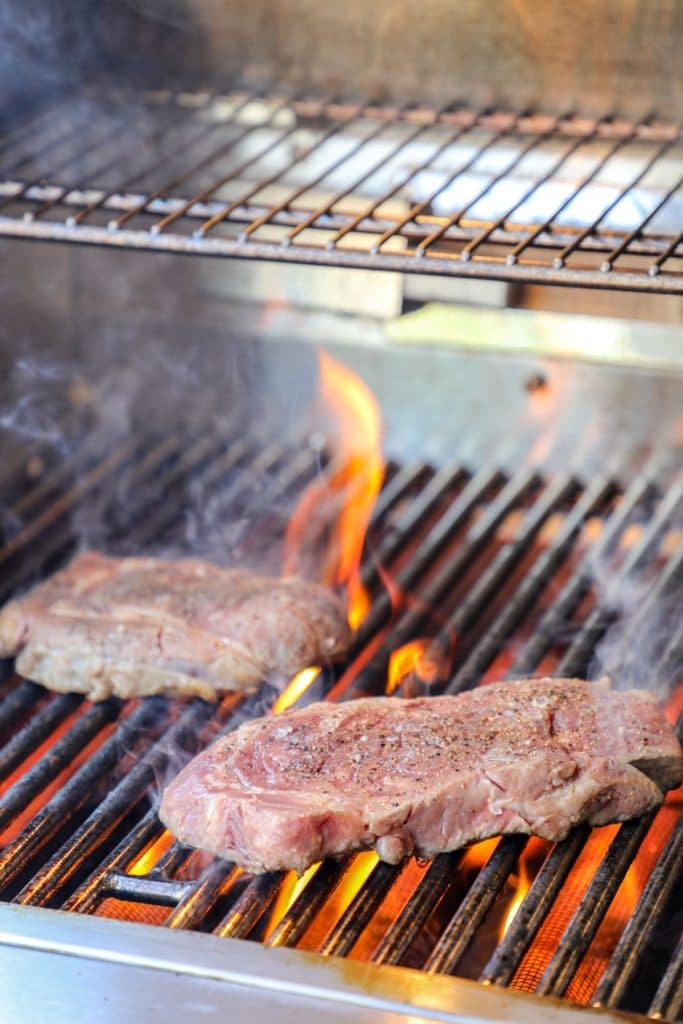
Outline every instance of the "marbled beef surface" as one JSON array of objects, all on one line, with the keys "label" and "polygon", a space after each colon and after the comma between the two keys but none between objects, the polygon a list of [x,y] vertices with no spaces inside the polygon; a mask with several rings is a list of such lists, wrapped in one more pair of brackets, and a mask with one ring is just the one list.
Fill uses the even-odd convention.
[{"label": "marbled beef surface", "polygon": [[413,852],[426,858],[499,833],[528,833],[558,842],[579,822],[601,825],[636,817],[660,805],[665,791],[680,785],[683,768],[681,747],[653,696],[643,691],[613,692],[603,683],[547,678],[498,683],[459,695],[417,699],[369,698],[337,705],[325,703],[246,724],[195,758],[166,789],[160,811],[163,822],[184,842],[225,857],[254,872],[290,868],[300,872],[319,859],[373,846],[381,858],[393,864]]},{"label": "marbled beef surface", "polygon": [[214,698],[217,692],[250,688],[267,678],[287,680],[304,667],[321,664],[345,651],[351,637],[342,604],[324,587],[295,578],[267,579],[246,570],[223,569],[199,560],[164,560],[152,558],[114,558],[91,552],[76,556],[67,567],[0,611],[0,656],[17,656],[16,671],[57,691],[85,693],[92,701],[115,695],[126,698],[157,693]]}]

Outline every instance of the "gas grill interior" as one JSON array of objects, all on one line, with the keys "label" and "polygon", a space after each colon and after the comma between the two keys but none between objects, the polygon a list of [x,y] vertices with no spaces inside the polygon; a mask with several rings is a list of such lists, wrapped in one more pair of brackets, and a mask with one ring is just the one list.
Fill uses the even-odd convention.
[{"label": "gas grill interior", "polygon": [[[254,715],[271,711],[278,694],[265,686],[253,696],[230,695],[214,705],[157,698],[90,705],[75,695],[56,695],[13,675],[9,665],[1,697],[0,896],[4,901],[136,921],[384,964],[399,964],[586,1003],[622,1007],[676,1019],[682,1003],[679,879],[683,842],[676,796],[652,817],[592,831],[582,826],[557,846],[523,836],[492,840],[433,860],[390,867],[368,853],[321,864],[304,875],[272,874],[252,878],[229,864],[186,849],[161,828],[155,809],[161,785],[200,747]],[[347,662],[320,672],[293,703],[388,693],[457,693],[488,680],[536,673],[579,674],[614,667],[616,685],[653,685],[676,708],[683,644],[680,618],[673,613],[683,580],[683,460],[674,438],[651,448],[625,429],[623,405],[643,416],[661,379],[621,371],[549,369],[547,381],[534,380],[523,362],[515,369],[515,402],[481,424],[480,446],[450,461],[390,460],[365,543],[362,577],[372,600]],[[179,425],[175,434],[133,422],[117,439],[101,428],[100,395],[78,380],[54,382],[53,420],[62,424],[62,441],[17,442],[1,479],[6,538],[2,552],[2,600],[63,563],[85,536],[109,551],[184,552],[190,498],[220,511],[220,522],[247,524],[232,537],[231,556],[268,567],[278,563],[287,518],[308,485],[327,471],[329,439],[305,422],[286,439],[260,416],[257,428],[236,402],[232,416]],[[561,430],[552,433],[550,447],[542,414],[512,448],[497,450],[492,441],[530,401],[545,404],[548,391],[561,386],[568,418],[588,400],[603,403],[601,430],[582,430],[569,460]],[[440,637],[442,656],[432,670],[397,673],[392,653],[426,637]],[[604,640],[621,632],[630,638],[613,667]],[[453,372],[476,378],[471,357],[454,357]],[[465,423],[455,418],[452,436],[462,435]],[[489,368],[481,366],[483,396]],[[600,586],[600,566],[610,585]]]},{"label": "gas grill interior", "polygon": [[[3,345],[14,366],[0,383],[0,602],[20,594],[88,546],[116,554],[195,555],[278,574],[295,512],[312,489],[338,478],[340,441],[318,406],[319,345],[368,384],[382,411],[384,476],[364,541],[360,579],[368,598],[347,660],[312,670],[283,696],[266,682],[252,695],[230,694],[214,704],[157,697],[91,704],[76,695],[51,693],[4,665],[0,690],[0,902],[144,924],[462,978],[496,987],[673,1021],[683,1019],[683,838],[679,790],[654,815],[617,826],[575,829],[562,844],[511,836],[394,868],[367,852],[294,873],[250,876],[231,864],[185,848],[162,828],[156,813],[161,788],[198,750],[251,718],[324,699],[457,693],[497,679],[536,675],[611,676],[616,687],[654,687],[683,740],[683,444],[680,357],[674,371],[618,366],[388,344],[363,303],[375,281],[431,276],[436,292],[468,279],[508,286],[573,285],[581,296],[647,293],[650,304],[683,293],[683,145],[677,116],[679,52],[672,4],[656,5],[671,36],[640,10],[640,28],[656,35],[662,81],[647,96],[602,103],[583,24],[576,35],[517,58],[558,85],[540,104],[522,93],[514,54],[483,55],[483,71],[507,88],[447,87],[450,57],[437,38],[449,4],[430,0],[401,61],[371,60],[379,24],[394,32],[386,3],[346,5],[359,31],[338,41],[306,0],[294,2],[319,53],[281,46],[279,4],[230,5],[232,49],[253,31],[267,54],[233,73],[189,74],[206,63],[177,12],[189,5],[160,2],[162,38],[188,39],[187,76],[164,73],[162,56],[112,66],[110,42],[78,75],[21,75],[36,59],[21,52],[0,105],[0,241],[7,272],[3,295],[12,313]],[[202,294],[185,316],[181,300],[210,262],[214,289],[240,270],[289,263],[289,290],[308,299],[310,264],[334,271],[347,322],[294,311],[284,337],[269,329],[292,295],[274,293],[262,307],[245,303],[216,328],[207,326]],[[462,5],[463,29],[519,31],[510,9],[529,7],[525,33],[560,5]],[[167,286],[145,294],[150,317],[127,318],[126,301],[98,302],[118,279],[145,292],[158,269]],[[69,283],[50,292],[56,308],[32,303],[31,287],[53,270],[48,252]],[[84,38],[61,5],[66,50]],[[324,559],[330,522],[304,564]],[[473,39],[464,30],[457,58],[467,67]],[[424,38],[431,30],[435,68],[426,68]],[[560,80],[575,65],[586,89]],[[301,72],[281,74],[279,51]],[[357,77],[351,43],[365,55]],[[77,312],[65,329],[66,296]],[[644,73],[646,51],[629,57]],[[24,344],[40,324],[40,345]],[[160,327],[151,313],[171,309]]]}]

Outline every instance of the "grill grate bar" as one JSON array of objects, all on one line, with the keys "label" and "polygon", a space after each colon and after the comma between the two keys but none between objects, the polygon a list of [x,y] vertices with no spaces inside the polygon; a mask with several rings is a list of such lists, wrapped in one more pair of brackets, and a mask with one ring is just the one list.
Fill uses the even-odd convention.
[{"label": "grill grate bar", "polygon": [[[290,244],[304,230],[315,225],[321,218],[330,213],[339,202],[354,192],[360,186],[368,181],[387,163],[392,160],[412,143],[422,136],[430,125],[420,125],[405,138],[395,145],[391,152],[385,154],[342,190],[337,192],[332,198],[316,208],[301,222],[289,230],[286,239],[286,244]],[[435,113],[434,124],[438,115]]]},{"label": "grill grate bar", "polygon": [[331,930],[320,947],[319,952],[325,955],[347,956],[379,907],[386,894],[405,868],[405,864],[393,866],[379,860],[364,884],[358,891],[343,914]]},{"label": "grill grate bar", "polygon": [[496,230],[505,225],[515,211],[519,209],[545,184],[555,176],[577,150],[586,143],[594,139],[598,131],[598,127],[596,124],[594,131],[584,138],[579,138],[570,143],[565,151],[549,170],[530,186],[514,204],[462,248],[460,255],[461,259],[466,260],[470,259],[478,248],[482,246],[492,235]]},{"label": "grill grate bar", "polygon": [[610,252],[600,267],[603,272],[611,271],[616,261],[623,256],[633,241],[639,238],[647,226],[671,199],[683,186],[683,173],[637,226]]},{"label": "grill grate bar", "polygon": [[683,1007],[683,934],[677,945],[672,958],[648,1011],[648,1015],[655,1018],[674,1021],[680,1019],[680,1014]]},{"label": "grill grate bar", "polygon": [[651,825],[655,815],[651,814],[641,819],[622,825],[604,857],[563,936],[555,953],[538,984],[536,991],[539,995],[563,996],[577,969]]},{"label": "grill grate bar", "polygon": [[0,751],[0,780],[4,780],[63,722],[68,718],[81,702],[81,698],[73,694],[63,694],[50,701],[35,715],[31,719],[27,725],[17,733],[12,738]]},{"label": "grill grate bar", "polygon": [[[474,197],[443,221],[441,225],[420,241],[416,248],[416,255],[424,256],[430,248],[440,239],[444,237],[451,228],[457,227],[468,211],[492,192],[494,188],[509,176],[533,150],[551,137],[558,124],[559,119],[551,124],[545,132],[532,137],[518,152],[512,161],[502,171],[495,175],[476,193]],[[461,250],[460,256],[464,261],[468,261],[469,253],[466,247]],[[512,125],[510,130],[516,126]]]},{"label": "grill grate bar", "polygon": [[[446,138],[429,157],[410,170],[387,192],[341,226],[328,241],[328,247],[332,249],[346,236],[359,228],[364,223],[374,216],[378,209],[396,196],[422,173],[429,169],[438,158],[470,131],[477,121],[476,115],[472,115],[460,128]],[[431,194],[428,200],[413,205],[407,218],[403,218],[401,226],[407,226],[422,212],[428,209],[432,202],[456,179],[457,175],[453,178],[449,177],[447,183]]]},{"label": "grill grate bar", "polygon": [[260,919],[269,911],[278,895],[285,877],[284,873],[269,873],[255,876],[224,918],[214,930],[214,934],[223,937],[244,938],[249,934]]},{"label": "grill grate bar", "polygon": [[[176,210],[168,214],[152,226],[151,230],[155,235],[164,231],[176,221],[189,214],[193,208],[204,202],[218,190],[232,180],[240,178],[244,173],[284,144],[298,131],[300,126],[295,122],[288,130],[265,146],[255,155],[244,161],[237,167],[199,192],[195,194]],[[265,187],[265,183],[259,182],[259,187],[237,200],[232,202],[208,222],[197,228],[195,233],[199,236],[208,229],[209,223],[212,226],[227,217]],[[273,177],[273,181],[282,176],[282,171]],[[278,107],[277,114],[282,109]],[[267,123],[272,123],[273,118]]]},{"label": "grill grate bar", "polygon": [[[118,784],[108,794],[102,802],[53,857],[36,872],[17,898],[21,904],[46,905],[61,887],[66,884],[82,861],[111,830],[117,821],[133,807],[146,790],[156,771],[161,770],[168,761],[172,751],[185,739],[193,739],[216,708],[194,699],[176,723],[167,729]],[[162,703],[167,707],[168,701]]]},{"label": "grill grate bar", "polygon": [[86,913],[93,912],[100,901],[109,891],[110,878],[125,867],[160,835],[163,829],[159,822],[156,809],[152,808],[133,828],[115,848],[86,879],[63,904],[62,910]]},{"label": "grill grate bar", "polygon": [[42,688],[27,680],[22,680],[14,690],[4,697],[0,706],[0,732],[7,732],[24,713],[34,706],[43,694]]},{"label": "grill grate bar", "polygon": [[406,538],[411,536],[454,488],[460,484],[465,476],[465,472],[460,466],[448,466],[435,474],[412,503],[398,523],[385,532],[374,551],[363,575],[363,583],[367,586],[378,584],[381,574],[379,567],[388,565],[406,542]]},{"label": "grill grate bar", "polygon": [[[528,550],[533,540],[549,516],[556,508],[559,503],[573,494],[578,484],[572,475],[559,475],[548,484],[541,496],[533,505],[525,517],[514,541],[506,543],[498,552],[451,617],[446,627],[434,641],[435,645],[443,645],[448,635],[448,629],[457,635],[468,629],[485,608],[515,566]],[[448,684],[446,692],[451,693],[456,692],[455,680]]]},{"label": "grill grate bar", "polygon": [[119,701],[109,700],[88,709],[64,736],[60,737],[40,759],[17,780],[15,784],[0,797],[0,829],[5,828],[61,771],[71,764],[73,760],[105,726],[116,718],[119,710]]},{"label": "grill grate bar", "polygon": [[553,260],[553,266],[557,269],[562,268],[570,256],[579,251],[583,243],[597,232],[601,224],[617,207],[620,203],[642,183],[646,177],[667,154],[673,146],[675,140],[669,139],[659,146],[636,175],[623,187],[615,198],[603,208],[600,214],[591,224],[587,226],[570,242],[561,251]]},{"label": "grill grate bar", "polygon": [[[412,205],[408,213],[395,224],[383,232],[374,244],[373,251],[378,252],[384,244],[414,221],[420,215],[430,208],[436,199],[440,196],[468,171],[474,168],[483,155],[497,145],[513,132],[517,122],[513,119],[504,127],[497,132],[467,160],[447,177],[443,183],[424,200]],[[450,223],[430,234],[420,242],[415,251],[415,255],[422,255],[427,246],[433,243],[447,228],[455,225],[473,203],[480,200],[506,175],[515,169],[527,153],[536,147],[543,137],[539,136],[531,139],[501,173],[488,183],[476,196],[474,200],[448,219]]]},{"label": "grill grate bar", "polygon": [[652,490],[655,478],[654,468],[639,475],[628,488],[616,512],[610,517],[598,542],[587,552],[578,569],[565,586],[559,596],[542,618],[534,633],[508,673],[508,678],[523,677],[531,673],[541,661],[563,625],[568,621],[592,583],[593,578],[592,567],[597,559],[603,558],[613,547],[637,508]]},{"label": "grill grate bar", "polygon": [[[188,891],[178,902],[176,906],[165,922],[165,927],[177,929],[190,928],[202,921],[209,912],[231,887],[240,872],[230,863],[220,860],[215,860],[210,863],[197,883],[191,884]],[[166,880],[163,884],[170,884]]]},{"label": "grill grate bar", "polygon": [[[233,212],[244,206],[257,194],[278,181],[310,157],[331,139],[340,134],[351,121],[365,112],[364,108],[356,105],[346,119],[342,120],[341,124],[332,126],[301,153],[296,154],[285,166],[263,180],[259,180],[257,184],[220,209],[196,229],[194,237],[201,238],[218,225],[230,217]],[[286,211],[291,203],[308,189],[318,183],[314,181],[294,195],[289,196],[287,202],[260,216],[258,224],[255,220],[250,226],[254,231],[282,212]],[[318,180],[321,180],[336,168],[332,167]],[[380,129],[373,134],[379,134]]]},{"label": "grill grate bar", "polygon": [[[144,212],[154,200],[170,192],[190,179],[193,175],[207,167],[215,160],[223,157],[230,152],[246,137],[252,132],[256,130],[259,125],[247,125],[234,136],[216,148],[201,160],[195,163],[187,170],[160,189],[145,197],[143,201],[130,208],[109,223],[110,230],[117,230],[133,217]],[[218,121],[208,127],[193,140],[194,145],[213,135],[223,125]],[[255,98],[248,95],[238,104],[232,115],[241,111]],[[273,118],[284,105],[284,101],[280,101],[273,113]],[[233,124],[240,124],[236,120]]]},{"label": "grill grate bar", "polygon": [[89,122],[89,113],[86,106],[81,105],[81,109],[77,109],[71,112],[72,119],[67,124],[66,128],[55,136],[42,141],[41,145],[28,154],[22,156],[13,163],[1,169],[0,173],[6,178],[15,173],[24,165],[38,157],[42,157],[57,149],[71,138],[82,127],[87,130]]},{"label": "grill grate bar", "polygon": [[[105,206],[110,199],[117,195],[125,194],[132,185],[144,180],[159,167],[159,158],[151,161],[122,181],[118,182],[117,186],[103,192],[97,199],[68,217],[66,221],[67,226],[74,227],[84,220],[97,210]],[[163,154],[163,159],[167,164],[176,157],[187,151],[210,135],[214,128],[213,126],[203,126],[189,138],[184,138],[180,144],[170,150],[166,150]],[[165,122],[152,136],[148,142],[153,146],[161,143],[173,125],[169,122]],[[207,107],[214,98],[214,93],[208,93],[205,102],[200,107]],[[190,110],[185,112],[186,117],[190,115]],[[72,191],[80,190],[75,186]]]},{"label": "grill grate bar", "polygon": [[[421,484],[424,477],[432,472],[427,463],[420,461],[406,463],[388,480],[385,476],[385,482],[376,500],[372,516],[374,525],[383,521],[388,512],[414,488]],[[373,552],[373,558],[380,560],[378,554]],[[392,524],[392,530],[397,529]]]},{"label": "grill grate bar", "polygon": [[279,922],[267,940],[268,946],[291,946],[296,944],[302,936],[320,908],[339,885],[350,863],[351,858],[344,858],[340,861],[328,860],[323,862],[311,878],[303,891]]},{"label": "grill grate bar", "polygon": [[[379,137],[386,127],[385,123],[380,122],[368,135],[361,139],[346,152],[324,168],[325,169],[311,179],[307,179],[305,183],[293,192],[288,194],[286,198],[270,208],[263,214],[255,219],[243,230],[242,238],[247,238],[269,223],[280,213],[290,208],[295,201],[322,182],[360,152],[369,143]],[[343,124],[324,135],[311,151],[319,150],[322,143],[341,133]],[[363,108],[359,108],[357,116],[363,116]]]},{"label": "grill grate bar", "polygon": [[415,889],[405,906],[393,922],[372,957],[373,963],[398,965],[440,900],[446,895],[454,874],[462,858],[462,854],[459,850],[456,854],[440,854],[435,858]]},{"label": "grill grate bar", "polygon": [[166,701],[152,698],[150,702],[142,705],[126,718],[118,729],[52,798],[16,839],[10,842],[0,854],[0,891],[4,890],[21,872],[32,857],[36,855],[63,824],[66,816],[74,813],[88,797],[94,785],[118,763],[121,749],[129,749],[137,735],[154,726],[165,713]]},{"label": "grill grate bar", "polygon": [[635,126],[621,138],[617,139],[609,149],[601,157],[590,171],[560,204],[554,207],[551,214],[525,237],[521,239],[507,256],[507,263],[513,263],[544,234],[550,233],[553,223],[598,176],[625,145],[637,138],[639,128],[645,123],[640,126]]},{"label": "grill grate bar", "polygon": [[[392,630],[390,640],[384,643],[368,664],[358,675],[354,683],[354,690],[361,692],[376,685],[376,680],[385,676],[387,664],[392,650],[409,639],[417,631],[428,614],[425,609],[435,605],[474,559],[508,513],[522,498],[536,480],[536,471],[526,468],[511,479],[470,528],[460,548],[442,569],[438,571],[421,597],[421,604],[407,612]],[[485,494],[500,477],[498,470],[490,466],[477,474],[461,492],[445,514],[438,521],[405,567],[396,576],[396,590],[399,595],[409,594],[421,577],[430,567],[460,528],[467,522]],[[371,636],[386,622],[392,611],[391,597],[384,593],[374,605],[359,631],[358,644],[365,646]]]},{"label": "grill grate bar", "polygon": [[613,609],[617,604],[619,591],[627,578],[645,565],[653,554],[653,550],[673,517],[683,504],[683,481],[672,486],[647,525],[638,544],[634,546],[611,582],[604,601],[593,610],[574,641],[562,660],[559,670],[560,674],[571,676],[576,675],[584,669],[597,643],[614,617]]},{"label": "grill grate bar", "polygon": [[425,964],[425,969],[430,973],[452,973],[471,942],[505,882],[513,870],[528,841],[527,837],[513,836],[500,842],[484,867],[480,871],[464,899],[450,920]]},{"label": "grill grate bar", "polygon": [[571,549],[584,523],[609,497],[615,486],[610,473],[598,478],[585,490],[568,515],[552,544],[540,555],[515,593],[506,604],[499,616],[456,674],[451,683],[452,692],[459,692],[474,686],[489,666],[553,576]]},{"label": "grill grate bar", "polygon": [[573,831],[564,842],[556,844],[543,865],[504,936],[481,974],[480,981],[505,986],[510,982],[523,958],[553,906],[569,874],[585,845],[590,833],[588,826],[581,826]]},{"label": "grill grate bar", "polygon": [[616,947],[593,998],[592,1005],[613,1008],[619,1005],[640,964],[642,955],[651,941],[659,920],[674,887],[677,883],[683,866],[683,822],[679,821],[648,880],[634,912]]}]

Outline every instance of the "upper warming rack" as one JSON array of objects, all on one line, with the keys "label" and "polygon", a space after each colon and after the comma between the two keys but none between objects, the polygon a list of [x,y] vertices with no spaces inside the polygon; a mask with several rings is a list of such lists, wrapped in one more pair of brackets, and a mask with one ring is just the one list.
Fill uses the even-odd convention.
[{"label": "upper warming rack", "polygon": [[240,88],[218,92],[97,93],[56,102],[12,128],[0,141],[0,235],[197,254],[623,289],[683,292],[683,146],[680,126],[648,119],[635,124],[610,118],[552,117],[531,111],[473,110],[454,104],[435,109],[419,106],[393,106]]}]

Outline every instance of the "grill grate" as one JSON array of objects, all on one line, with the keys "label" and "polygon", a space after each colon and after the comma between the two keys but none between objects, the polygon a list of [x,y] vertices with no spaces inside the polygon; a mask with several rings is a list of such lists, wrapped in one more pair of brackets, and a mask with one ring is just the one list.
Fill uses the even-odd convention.
[{"label": "grill grate", "polygon": [[666,292],[683,292],[683,148],[678,125],[647,120],[633,124],[611,118],[551,117],[533,112],[390,106],[238,88],[202,93],[159,91],[128,95],[109,89],[105,96],[67,100],[0,139],[0,235],[178,252],[451,275]]},{"label": "grill grate", "polygon": [[[663,955],[648,959],[660,928],[681,929],[674,901],[683,850],[675,794],[656,817],[592,832],[584,826],[556,847],[512,836],[435,859],[391,868],[367,853],[320,865],[299,883],[281,873],[252,878],[228,863],[204,859],[168,837],[148,803],[170,763],[185,760],[217,734],[264,710],[264,695],[230,695],[213,705],[194,700],[185,706],[161,697],[123,704],[113,699],[92,707],[78,697],[45,694],[39,686],[8,678],[0,702],[0,899],[136,920],[392,964],[404,964],[606,1006],[651,1011],[674,1019],[683,1010],[678,932]],[[337,674],[325,669],[310,691],[335,700],[384,691],[391,651],[406,641],[429,635],[442,653],[448,647],[448,665],[432,688],[458,692],[491,677],[543,670],[580,673],[588,671],[595,647],[616,615],[615,587],[645,580],[648,588],[632,627],[636,638],[653,603],[680,587],[683,556],[679,535],[682,489],[675,457],[651,460],[632,473],[616,462],[585,483],[580,474],[552,473],[541,465],[491,463],[475,471],[463,464],[434,469],[422,463],[391,468],[371,525],[374,552],[362,570],[374,600],[347,664]],[[198,440],[139,437],[111,451],[77,451],[23,497],[24,526],[0,553],[10,582],[40,574],[70,554],[74,544],[68,511],[115,470],[137,485],[127,514],[110,515],[109,545],[132,535],[136,544],[170,534],[182,505],[169,500],[187,476],[202,480],[203,494],[217,496],[226,514],[244,497],[250,476],[232,471],[257,466],[269,497],[298,492],[315,473],[320,451],[259,443],[238,428]],[[674,625],[662,646],[659,668],[673,684],[680,673],[682,639]],[[641,863],[648,865],[639,894],[623,918],[614,919],[615,897]],[[500,937],[521,862],[533,853],[531,886]],[[615,584],[594,594],[588,566],[597,558],[612,560]],[[382,583],[385,568],[396,579],[404,604],[393,610]],[[536,944],[554,920],[558,930],[552,943]],[[598,939],[602,958],[584,970]],[[650,988],[640,985],[643,970],[649,972]]]}]

